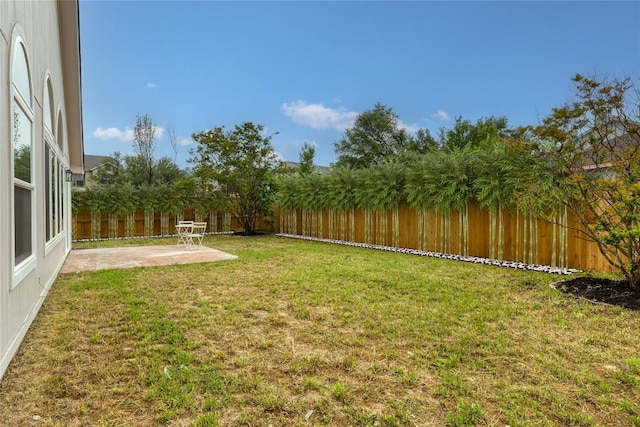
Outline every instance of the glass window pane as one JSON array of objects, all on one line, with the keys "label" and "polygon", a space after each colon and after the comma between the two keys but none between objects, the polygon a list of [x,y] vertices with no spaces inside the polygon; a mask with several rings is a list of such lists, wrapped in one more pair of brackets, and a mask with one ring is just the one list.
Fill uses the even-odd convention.
[{"label": "glass window pane", "polygon": [[13,123],[14,160],[14,177],[28,183],[31,183],[31,131],[32,127],[29,119],[25,113],[16,102],[14,102]]},{"label": "glass window pane", "polygon": [[49,147],[46,143],[45,146],[45,188],[47,189],[46,193],[45,204],[45,209],[47,213],[46,218],[46,241],[50,240],[52,236],[51,229],[51,218],[49,214],[52,208],[52,202],[50,189],[51,187],[51,180],[50,163],[51,155]]},{"label": "glass window pane", "polygon": [[51,83],[48,78],[45,87],[43,106],[44,124],[49,131],[53,133],[52,116],[52,112],[53,110],[52,105],[53,99],[52,101],[51,88]]},{"label": "glass window pane", "polygon": [[58,181],[58,186],[59,208],[59,212],[58,217],[60,225],[59,229],[61,233],[64,229],[64,198],[63,189],[65,174],[65,170],[63,164],[59,162],[58,164],[59,168]]},{"label": "glass window pane", "polygon": [[51,215],[52,231],[54,236],[58,234],[57,212],[58,206],[57,181],[57,158],[52,153],[51,160],[51,167],[50,171],[51,177],[51,183],[50,187],[52,205],[51,208]]},{"label": "glass window pane", "polygon": [[29,106],[31,106],[31,96],[29,72],[24,47],[22,43],[17,43],[14,51],[12,69],[12,80],[16,89]]},{"label": "glass window pane", "polygon": [[31,190],[14,185],[15,229],[15,265],[19,264],[26,259],[32,254],[32,237],[31,216],[32,212],[31,205]]}]

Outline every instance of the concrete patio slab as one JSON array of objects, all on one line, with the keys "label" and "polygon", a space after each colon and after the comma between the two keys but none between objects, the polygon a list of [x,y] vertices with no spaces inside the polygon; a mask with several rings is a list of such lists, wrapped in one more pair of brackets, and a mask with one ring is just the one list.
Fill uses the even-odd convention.
[{"label": "concrete patio slab", "polygon": [[59,274],[107,269],[126,268],[131,268],[145,266],[154,266],[209,262],[236,259],[237,256],[204,246],[189,250],[183,246],[171,245],[157,246],[127,247],[88,249],[73,249],[69,254]]}]

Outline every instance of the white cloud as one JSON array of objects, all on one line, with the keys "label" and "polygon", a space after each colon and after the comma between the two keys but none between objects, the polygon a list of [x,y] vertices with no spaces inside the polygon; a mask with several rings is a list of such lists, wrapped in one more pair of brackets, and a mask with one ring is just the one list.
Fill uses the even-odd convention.
[{"label": "white cloud", "polygon": [[[114,127],[105,129],[99,127],[93,132],[93,136],[99,139],[106,140],[119,140],[125,142],[132,142],[134,139],[134,131],[128,127],[123,130]],[[161,127],[156,127],[154,134],[155,138],[162,139],[164,134],[165,129]]]},{"label": "white cloud", "polygon": [[313,140],[309,140],[305,139],[303,140],[295,139],[292,140],[279,141],[276,143],[279,149],[286,150],[291,150],[295,149],[298,150],[302,148],[305,143],[306,143],[314,147],[318,147],[317,141]]},{"label": "white cloud", "polygon": [[431,115],[431,117],[442,120],[447,121],[451,120],[449,115],[446,111],[442,110],[438,110],[437,112]]},{"label": "white cloud", "polygon": [[402,121],[403,120],[398,120],[398,126],[402,129],[404,129],[407,133],[412,134],[416,133],[420,128],[420,127],[414,124],[408,124]]},{"label": "white cloud", "polygon": [[190,138],[181,137],[177,138],[177,143],[181,146],[187,146],[192,144],[195,142]]},{"label": "white cloud", "polygon": [[146,84],[147,88],[148,88],[152,89],[157,87],[158,86],[154,83],[153,83],[150,82]]},{"label": "white cloud", "polygon": [[296,123],[309,126],[315,129],[325,129],[330,128],[342,131],[352,126],[358,114],[358,113],[347,110],[343,108],[337,109],[333,109],[320,104],[310,104],[303,100],[299,100],[292,103],[284,103],[281,107],[282,112]]},{"label": "white cloud", "polygon": [[94,137],[104,140],[109,140],[114,139],[126,142],[130,142],[133,141],[133,130],[127,127],[124,131],[117,128],[111,128],[103,129],[99,127],[92,133]]}]

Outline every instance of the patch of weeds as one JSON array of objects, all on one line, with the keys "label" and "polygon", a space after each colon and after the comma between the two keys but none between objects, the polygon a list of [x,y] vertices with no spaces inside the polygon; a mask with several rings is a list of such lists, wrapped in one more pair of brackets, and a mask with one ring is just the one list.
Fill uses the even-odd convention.
[{"label": "patch of weeds", "polygon": [[55,373],[50,377],[45,380],[45,389],[47,393],[54,397],[59,398],[63,398],[67,396],[67,386],[66,382],[62,373]]},{"label": "patch of weeds", "polygon": [[605,393],[609,393],[613,390],[612,386],[608,383],[602,380],[598,376],[591,374],[587,374],[585,381],[585,384],[595,386],[600,392]]},{"label": "patch of weeds", "polygon": [[220,398],[211,398],[203,400],[201,404],[201,409],[206,412],[209,412],[220,409],[227,405],[230,401],[229,396],[225,395]]},{"label": "patch of weeds", "polygon": [[630,358],[625,360],[625,364],[630,368],[632,372],[638,375],[640,375],[640,359],[638,358]]},{"label": "patch of weeds", "polygon": [[321,364],[319,356],[316,355],[312,356],[305,356],[300,359],[293,359],[290,363],[289,368],[290,372],[306,375],[313,374],[317,372]]},{"label": "patch of weeds", "polygon": [[262,407],[265,412],[279,412],[284,411],[286,406],[286,402],[283,394],[281,390],[274,386],[266,386],[257,393],[253,398],[253,402],[258,405]]},{"label": "patch of weeds", "polygon": [[463,400],[456,405],[456,411],[453,413],[448,415],[448,422],[454,427],[464,427],[475,426],[479,422],[483,420],[483,412],[480,406],[476,403],[468,402]]},{"label": "patch of weeds", "polygon": [[636,402],[631,402],[626,399],[624,399],[619,405],[618,411],[619,410],[628,414],[631,425],[638,427],[640,427],[640,406],[638,406]]},{"label": "patch of weeds", "polygon": [[435,395],[439,397],[450,398],[458,397],[464,395],[468,393],[468,388],[463,384],[463,380],[459,375],[447,372],[442,373],[442,384],[436,388]]},{"label": "patch of weeds", "polygon": [[228,384],[229,382],[227,379],[221,376],[212,368],[208,366],[204,366],[199,374],[199,382],[200,386],[204,392],[217,394],[222,392]]},{"label": "patch of weeds", "polygon": [[294,314],[296,318],[304,320],[308,320],[311,319],[311,312],[308,307],[300,306],[298,306],[294,308]]},{"label": "patch of weeds", "polygon": [[260,385],[264,383],[265,381],[263,377],[259,375],[247,374],[246,373],[240,375],[232,382],[234,389],[240,392],[245,393],[249,393],[254,392],[258,389]]},{"label": "patch of weeds", "polygon": [[300,390],[304,392],[310,390],[321,391],[325,389],[325,385],[320,379],[313,377],[303,376],[301,385],[300,386]]},{"label": "patch of weeds", "polygon": [[332,384],[331,388],[331,392],[334,398],[339,401],[343,403],[348,403],[352,401],[353,395],[350,389],[345,385],[339,382]]},{"label": "patch of weeds", "polygon": [[377,418],[377,416],[362,408],[350,408],[350,416],[356,420],[358,426],[372,426],[379,425]]},{"label": "patch of weeds", "polygon": [[619,371],[614,374],[614,376],[620,383],[630,387],[640,388],[640,379],[635,375],[626,371]]},{"label": "patch of weeds", "polygon": [[323,397],[314,403],[314,411],[313,418],[319,418],[319,422],[329,425],[331,424],[335,416],[335,413],[333,407],[333,403],[329,397]]},{"label": "patch of weeds", "polygon": [[573,410],[565,410],[559,412],[558,415],[561,420],[563,425],[580,426],[585,426],[585,427],[593,425],[593,419],[587,414]]},{"label": "patch of weeds", "polygon": [[408,425],[409,421],[409,410],[403,402],[393,400],[387,403],[391,410],[391,414],[385,414],[380,416],[379,425],[383,426],[396,427]]},{"label": "patch of weeds", "polygon": [[338,363],[338,367],[348,372],[352,372],[355,368],[357,364],[357,360],[354,356],[350,355],[343,357]]},{"label": "patch of weeds", "polygon": [[398,375],[402,384],[406,386],[412,386],[417,384],[418,376],[417,372],[414,370],[409,370],[409,371],[403,368],[398,371]]},{"label": "patch of weeds", "polygon": [[[192,402],[192,398],[191,394],[194,388],[193,383],[181,381],[177,379],[174,380],[170,372],[167,368],[166,373],[159,380],[152,382],[148,398],[153,399],[160,399],[164,407],[172,410],[179,409],[183,409],[189,406]],[[172,371],[176,373],[180,371]]]},{"label": "patch of weeds", "polygon": [[365,347],[366,343],[366,342],[365,338],[361,337],[354,337],[351,342],[351,345],[354,347],[361,348]]},{"label": "patch of weeds", "polygon": [[275,347],[275,343],[273,340],[269,339],[263,339],[258,342],[256,347],[260,350],[267,350],[271,349]]},{"label": "patch of weeds", "polygon": [[216,414],[211,413],[207,413],[198,417],[193,424],[194,427],[217,427],[221,426],[219,418]]}]

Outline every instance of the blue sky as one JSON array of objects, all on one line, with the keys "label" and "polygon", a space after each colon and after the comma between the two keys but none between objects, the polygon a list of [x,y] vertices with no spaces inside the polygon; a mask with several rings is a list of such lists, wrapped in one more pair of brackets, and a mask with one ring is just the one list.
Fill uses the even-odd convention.
[{"label": "blue sky", "polygon": [[640,2],[456,2],[364,2],[336,2],[107,1],[80,0],[85,154],[109,155],[114,152],[131,153],[131,136],[137,114],[148,114],[158,126],[155,156],[174,156],[166,129],[172,125],[180,144],[176,162],[184,168],[194,146],[190,135],[220,125],[228,129],[247,120],[264,125],[268,134],[279,133],[272,138],[273,147],[286,160],[296,161],[304,141],[316,145],[316,164],[327,165],[335,161],[334,146],[359,113],[371,109],[377,101],[393,109],[409,132],[427,128],[436,136],[440,128],[450,128],[457,116],[474,121],[491,116],[506,116],[511,125],[535,124],[555,108],[573,99],[570,79],[575,73],[640,77]]}]

